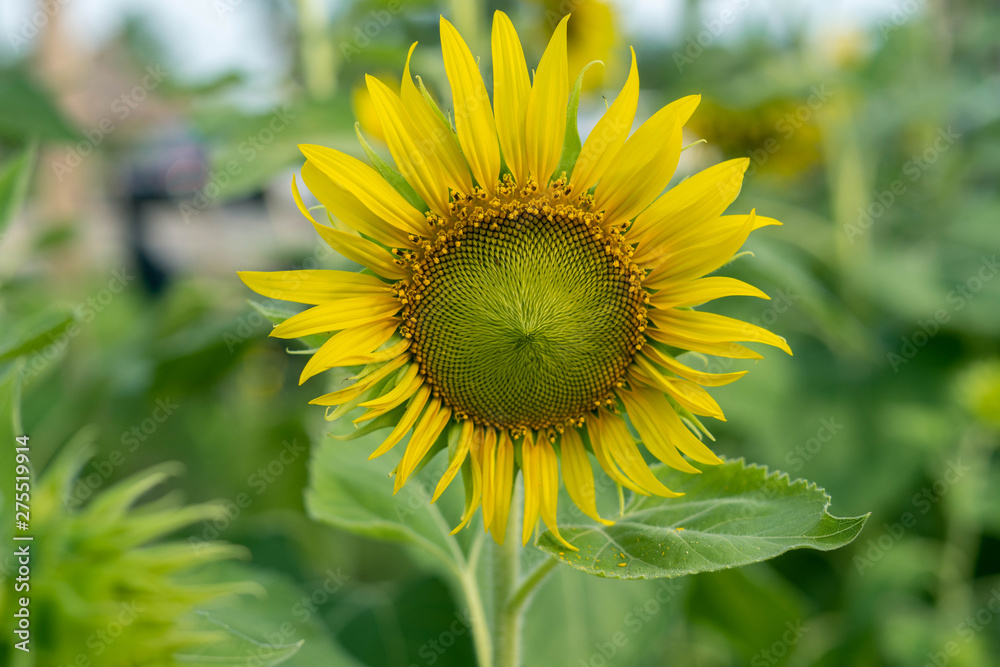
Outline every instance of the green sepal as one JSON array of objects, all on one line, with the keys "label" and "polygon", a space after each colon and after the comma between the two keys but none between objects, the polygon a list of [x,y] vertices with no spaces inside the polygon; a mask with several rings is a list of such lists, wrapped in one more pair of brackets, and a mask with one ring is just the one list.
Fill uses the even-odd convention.
[{"label": "green sepal", "polygon": [[415,78],[417,82],[417,87],[420,93],[430,106],[435,113],[442,121],[446,126],[454,135],[454,129],[449,118],[444,114],[426,88],[421,78],[418,74]]},{"label": "green sepal", "polygon": [[430,209],[427,205],[403,176],[389,165],[380,155],[374,151],[365,139],[360,130],[360,124],[355,122],[355,130],[357,137],[370,161],[384,179],[417,210],[425,212]]},{"label": "green sepal", "polygon": [[736,253],[720,268],[723,268],[735,263],[739,260],[746,256],[753,257],[755,256],[753,252],[748,250]]},{"label": "green sepal", "polygon": [[556,180],[563,175],[569,180],[582,147],[577,121],[579,104],[585,72],[595,64],[605,65],[601,60],[594,60],[587,64],[580,73],[572,90],[568,105],[564,141],[560,160],[550,180]]}]

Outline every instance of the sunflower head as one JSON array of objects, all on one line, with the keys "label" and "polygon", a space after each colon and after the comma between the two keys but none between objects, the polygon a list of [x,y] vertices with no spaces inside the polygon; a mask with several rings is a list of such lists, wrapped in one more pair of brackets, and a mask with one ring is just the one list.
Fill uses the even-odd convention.
[{"label": "sunflower head", "polygon": [[589,195],[575,195],[562,179],[540,191],[534,183],[519,188],[508,174],[491,202],[469,195],[455,197],[453,219],[425,252],[404,254],[416,279],[403,292],[402,333],[412,340],[411,352],[432,391],[454,409],[456,417],[517,433],[578,422],[584,413],[610,402],[611,390],[622,382],[646,324],[645,294],[641,288],[641,271],[623,251],[619,232],[602,230]]},{"label": "sunflower head", "polygon": [[695,369],[679,356],[686,351],[743,359],[761,358],[743,342],[765,343],[791,352],[783,339],[757,326],[693,308],[720,296],[767,296],[735,278],[706,276],[730,261],[752,230],[778,222],[755,214],[723,215],[740,190],[747,159],[728,161],[691,177],[667,192],[682,149],[680,133],[701,99],[693,95],[663,107],[632,132],[640,88],[635,56],[621,92],[582,145],[575,124],[581,82],[571,88],[566,17],[560,21],[531,79],[516,32],[505,14],[496,12],[492,31],[493,81],[491,97],[473,56],[451,23],[441,18],[441,42],[451,94],[450,113],[444,114],[407,62],[398,95],[373,77],[367,83],[395,167],[362,143],[373,166],[334,149],[303,144],[302,180],[323,206],[331,226],[315,219],[292,184],[298,206],[332,248],[366,268],[361,274],[341,271],[242,272],[243,281],[260,294],[313,306],[279,324],[271,335],[284,338],[329,334],[306,364],[301,380],[335,367],[356,367],[353,384],[314,399],[334,420],[364,409],[353,421],[392,429],[372,456],[381,456],[409,437],[394,477],[397,491],[430,453],[447,447],[450,462],[436,490],[435,500],[461,469],[468,484],[462,528],[482,505],[485,528],[502,542],[518,470],[525,484],[524,541],[529,538],[540,516],[560,541],[556,517],[560,470],[569,495],[585,513],[598,521],[591,453],[606,476],[637,494],[676,496],[651,473],[637,441],[656,459],[686,472],[721,462],[699,438],[707,432],[698,417],[723,418],[721,409],[704,388],[733,382],[744,372],[714,374]]},{"label": "sunflower head", "polygon": [[[81,488],[91,491],[93,482],[77,478],[92,452],[73,443],[52,463],[32,491],[31,611],[33,622],[32,648],[39,665],[99,664],[109,667],[128,667],[134,665],[175,665],[173,654],[223,641],[228,635],[205,630],[193,611],[239,593],[263,593],[255,583],[185,584],[184,579],[208,563],[246,555],[242,548],[222,543],[205,543],[194,549],[184,542],[163,542],[159,540],[186,526],[202,520],[221,518],[222,508],[212,505],[180,505],[172,495],[136,506],[138,499],[178,471],[176,466],[162,465],[98,492],[79,508],[75,506]],[[0,608],[11,619],[13,600],[0,596]]]}]

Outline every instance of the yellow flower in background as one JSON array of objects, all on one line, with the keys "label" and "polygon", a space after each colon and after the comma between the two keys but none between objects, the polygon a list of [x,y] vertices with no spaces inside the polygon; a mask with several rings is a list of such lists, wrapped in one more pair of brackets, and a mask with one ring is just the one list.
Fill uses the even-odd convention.
[{"label": "yellow flower in background", "polygon": [[820,162],[822,137],[816,114],[820,106],[826,102],[826,88],[804,100],[771,100],[748,109],[731,109],[709,102],[702,106],[697,117],[693,118],[689,129],[696,135],[707,139],[727,154],[747,154],[751,161],[750,173],[763,172],[791,179],[798,178]]},{"label": "yellow flower in background", "polygon": [[592,90],[602,87],[607,71],[614,71],[616,61],[615,52],[618,42],[619,33],[617,25],[617,17],[613,8],[609,3],[598,0],[541,0],[545,10],[545,25],[550,28],[558,24],[560,20],[571,13],[573,18],[567,27],[568,66],[570,72],[578,72],[595,60],[601,60],[606,67],[597,67],[590,69],[583,81],[583,90]]},{"label": "yellow flower in background", "polygon": [[410,435],[394,477],[397,492],[428,455],[447,447],[449,462],[434,495],[435,500],[461,470],[468,481],[463,527],[481,504],[485,527],[502,543],[518,469],[525,486],[523,542],[528,540],[540,516],[561,542],[556,519],[560,474],[571,498],[593,520],[611,523],[597,514],[590,451],[606,475],[637,494],[680,495],[663,486],[647,466],[632,428],[653,457],[688,473],[721,462],[697,435],[700,415],[723,419],[722,410],[703,387],[729,384],[746,371],[710,375],[677,359],[684,350],[745,360],[761,357],[740,342],[760,342],[791,352],[783,339],[757,326],[691,308],[721,296],[746,295],[767,298],[759,289],[729,277],[703,277],[729,262],[753,230],[778,221],[751,214],[722,215],[740,191],[748,159],[730,160],[695,175],[661,196],[673,176],[682,147],[681,131],[701,99],[688,96],[661,109],[629,136],[640,92],[635,56],[624,88],[583,144],[566,140],[570,92],[566,17],[558,24],[531,80],[518,36],[506,15],[497,11],[492,30],[493,100],[464,41],[448,20],[441,19],[441,43],[452,96],[454,127],[405,67],[400,96],[372,76],[367,80],[398,174],[375,159],[376,169],[337,150],[304,144],[303,181],[342,229],[316,221],[294,189],[301,210],[333,249],[368,269],[363,273],[328,271],[241,272],[244,282],[262,295],[312,305],[274,328],[273,337],[292,338],[336,331],[307,362],[301,381],[335,367],[363,367],[352,385],[312,401],[336,409],[327,418],[338,418],[359,406],[367,410],[355,420],[393,428],[371,457],[383,455]]}]

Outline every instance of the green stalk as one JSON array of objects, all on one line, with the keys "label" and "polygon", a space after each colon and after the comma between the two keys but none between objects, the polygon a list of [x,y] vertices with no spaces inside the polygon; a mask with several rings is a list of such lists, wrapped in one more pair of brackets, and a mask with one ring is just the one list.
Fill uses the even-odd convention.
[{"label": "green stalk", "polygon": [[522,620],[517,612],[511,613],[509,602],[518,584],[520,565],[520,527],[521,503],[518,485],[515,484],[507,525],[504,545],[494,545],[492,563],[492,585],[495,662],[496,667],[512,667],[520,665],[521,635]]},{"label": "green stalk", "polygon": [[494,667],[520,667],[522,663],[522,636],[524,613],[533,594],[558,563],[555,558],[548,558],[520,581],[521,532],[522,496],[519,488],[515,484],[504,545],[494,545],[492,564],[493,616]]}]

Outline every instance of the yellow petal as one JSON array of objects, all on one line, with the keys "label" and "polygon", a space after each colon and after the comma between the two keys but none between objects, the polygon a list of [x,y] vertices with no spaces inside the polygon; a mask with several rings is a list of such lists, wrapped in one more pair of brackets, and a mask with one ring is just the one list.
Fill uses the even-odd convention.
[{"label": "yellow petal", "polygon": [[378,245],[365,239],[314,222],[314,227],[323,239],[335,250],[348,259],[368,268],[380,275],[389,279],[398,280],[406,277],[407,273],[398,265],[394,261],[391,255]]},{"label": "yellow petal", "polygon": [[646,345],[642,352],[646,357],[674,374],[705,386],[722,386],[735,381],[747,373],[748,371],[742,371],[718,374],[708,373],[693,369],[650,345]]},{"label": "yellow petal", "polygon": [[470,419],[466,419],[462,424],[461,430],[457,441],[455,450],[449,462],[449,466],[441,477],[431,500],[433,504],[451,483],[464,461],[468,453],[474,430],[474,422]]},{"label": "yellow petal", "polygon": [[735,342],[727,342],[715,343],[694,339],[688,335],[679,335],[675,332],[654,328],[647,328],[645,335],[654,340],[661,343],[686,350],[728,358],[751,359],[763,359],[762,355],[757,352]]},{"label": "yellow petal", "polygon": [[792,352],[785,339],[769,331],[753,324],[721,315],[699,311],[679,310],[663,310],[651,309],[647,313],[657,327],[665,331],[669,331],[675,336],[708,343],[724,343],[736,341],[750,341],[763,343],[781,349],[791,356]]},{"label": "yellow petal", "polygon": [[[655,256],[671,256],[678,253],[683,253],[688,248],[700,248],[711,244],[721,238],[728,238],[743,228],[747,222],[747,214],[723,215],[711,220],[706,224],[698,225],[686,224],[685,220],[678,224],[671,224],[669,233],[654,227],[650,232],[658,234],[664,233],[663,242]],[[751,232],[766,226],[783,225],[780,221],[773,218],[757,215],[755,211],[751,228]],[[627,239],[634,236],[635,224],[626,234]],[[634,244],[636,240],[629,240]]]},{"label": "yellow petal", "polygon": [[621,149],[597,186],[594,193],[596,210],[605,210],[605,225],[614,225],[630,219],[638,214],[659,196],[669,183],[678,163],[681,150],[681,129],[699,102],[701,96],[689,96],[664,107],[638,128]]},{"label": "yellow petal", "polygon": [[636,112],[639,94],[639,80],[634,49],[632,49],[632,62],[630,72],[623,89],[613,103],[588,136],[582,147],[572,174],[572,182],[577,192],[584,192],[599,181],[620,151],[629,136]]},{"label": "yellow petal", "polygon": [[667,438],[686,455],[698,462],[709,465],[716,465],[724,462],[685,426],[683,422],[670,405],[661,395],[658,400],[654,395],[653,403],[654,407],[662,417],[662,422],[665,426]]},{"label": "yellow petal", "polygon": [[645,264],[653,267],[642,283],[649,289],[666,289],[673,285],[686,282],[716,270],[731,260],[741,246],[745,243],[755,224],[755,211],[751,211],[740,228],[732,228],[711,238],[668,252],[647,258]]},{"label": "yellow petal", "polygon": [[522,531],[522,544],[526,545],[535,529],[538,519],[540,506],[541,484],[539,473],[535,446],[533,441],[534,435],[530,430],[523,438],[521,447],[522,455],[522,472],[524,483],[524,509]]},{"label": "yellow petal", "polygon": [[470,168],[478,183],[491,197],[494,193],[500,169],[500,155],[495,120],[486,88],[476,63],[464,41],[452,24],[441,16],[440,25],[442,49],[446,72],[451,86],[457,134]]},{"label": "yellow petal", "polygon": [[527,105],[531,85],[523,52],[518,36],[509,18],[502,12],[498,11],[493,15],[492,42],[495,115],[500,146],[507,165],[517,183],[524,186],[528,169],[525,142],[525,132]]},{"label": "yellow petal", "polygon": [[596,504],[596,494],[593,473],[589,459],[578,432],[575,428],[569,427],[562,433],[560,450],[562,457],[563,478],[568,492],[572,500],[588,517],[606,525],[611,525],[615,522],[601,518],[597,511]]},{"label": "yellow petal", "polygon": [[316,305],[362,295],[375,295],[392,293],[392,287],[374,276],[354,272],[327,270],[291,270],[270,272],[242,271],[237,273],[245,284],[257,293],[269,298]]},{"label": "yellow petal", "polygon": [[301,213],[314,224],[317,224],[311,213],[305,205],[300,194],[295,176],[293,174],[293,179],[291,186],[294,200]]},{"label": "yellow petal", "polygon": [[274,328],[270,335],[279,338],[296,338],[308,335],[352,328],[391,318],[401,307],[400,302],[394,297],[364,296],[345,299],[332,303],[328,303],[314,306],[289,318]]},{"label": "yellow petal", "polygon": [[436,155],[443,173],[446,185],[459,192],[472,193],[473,183],[468,164],[462,154],[456,137],[451,128],[430,105],[414,84],[410,72],[410,62],[416,43],[411,46],[406,62],[401,88],[402,102],[417,131],[421,146]]},{"label": "yellow petal", "polygon": [[434,399],[425,412],[423,417],[411,436],[402,460],[398,468],[394,486],[394,493],[398,491],[412,474],[420,462],[426,455],[447,424],[451,413],[450,408],[443,406],[440,399]]},{"label": "yellow petal", "polygon": [[493,488],[493,468],[495,461],[495,454],[497,434],[495,429],[489,427],[485,432],[485,436],[481,443],[481,452],[479,457],[482,476],[482,495],[484,530],[489,530],[493,516],[494,499]]},{"label": "yellow petal", "polygon": [[567,44],[567,14],[558,24],[541,58],[527,101],[525,135],[528,172],[541,187],[545,187],[559,162],[564,140],[569,88]]},{"label": "yellow petal", "polygon": [[400,355],[384,364],[375,371],[356,381],[353,385],[337,391],[329,393],[311,400],[310,404],[326,406],[332,406],[341,405],[355,399],[371,388],[380,381],[399,368],[410,359],[410,355]]},{"label": "yellow petal", "polygon": [[417,392],[411,400],[406,410],[394,429],[382,444],[368,458],[373,459],[384,454],[393,448],[415,424],[423,409],[431,392],[431,386],[424,384]]},{"label": "yellow petal", "polygon": [[551,444],[543,437],[539,437],[536,444],[536,458],[540,487],[540,513],[546,525],[558,541],[571,551],[578,551],[578,549],[564,539],[558,529],[557,510],[559,483],[557,456]]},{"label": "yellow petal", "polygon": [[721,460],[685,426],[667,399],[661,393],[651,390],[634,392],[633,397],[636,402],[641,405],[644,412],[655,416],[661,432],[670,443],[679,449],[685,454],[698,462],[711,465],[722,464]]},{"label": "yellow petal", "polygon": [[620,471],[609,455],[607,443],[611,436],[606,433],[607,429],[606,422],[616,418],[603,410],[599,410],[596,416],[590,419],[588,423],[588,432],[595,457],[602,468],[615,483],[641,495],[651,495],[648,491],[637,485]]},{"label": "yellow petal", "polygon": [[736,199],[742,187],[743,177],[749,163],[749,158],[740,158],[720,163],[698,173],[677,185],[658,199],[635,220],[627,235],[627,241],[639,244],[633,260],[642,264],[650,257],[662,253],[664,246],[675,252],[693,243],[697,237],[710,237],[717,233],[711,223]]},{"label": "yellow petal", "polygon": [[[714,226],[715,230],[725,229],[731,226],[741,227],[744,222],[746,217],[745,213],[735,215],[722,215],[715,221]],[[765,226],[782,226],[783,223],[773,218],[759,215],[755,215],[754,231]]]},{"label": "yellow petal", "polygon": [[628,477],[648,492],[663,497],[680,497],[682,493],[675,492],[664,486],[652,472],[639,450],[633,438],[622,419],[608,415],[605,419],[605,443],[611,457]]},{"label": "yellow petal", "polygon": [[[353,420],[355,424],[377,418],[393,410],[411,397],[424,383],[424,378],[414,373],[412,375],[408,372],[391,391],[384,396],[361,404],[360,407],[367,407],[366,412]],[[377,405],[367,405],[376,401],[378,401]],[[407,371],[413,371],[412,367]]]},{"label": "yellow petal", "polygon": [[481,443],[484,436],[481,427],[476,427],[470,444],[472,481],[471,493],[466,492],[466,502],[464,512],[459,524],[449,533],[453,536],[468,524],[480,504],[482,480],[480,459],[482,447]]},{"label": "yellow petal", "polygon": [[[419,373],[419,364],[412,364],[407,370],[394,389],[379,397],[360,403],[359,407],[366,407],[379,408],[391,405],[397,405],[414,393],[423,381],[418,377]],[[413,382],[418,379],[420,382]],[[400,399],[401,395],[405,398]]]},{"label": "yellow petal", "polygon": [[365,354],[350,356],[343,361],[344,366],[363,366],[383,362],[394,358],[406,352],[412,343],[411,339],[404,338],[390,347]]},{"label": "yellow petal", "polygon": [[667,465],[684,472],[695,473],[701,472],[684,459],[679,453],[674,445],[664,435],[663,417],[652,409],[649,402],[645,397],[649,394],[658,394],[657,390],[651,390],[635,387],[633,391],[620,389],[615,392],[622,400],[625,405],[626,410],[644,445],[654,456]]},{"label": "yellow petal", "polygon": [[502,545],[505,538],[513,489],[514,459],[513,444],[506,430],[502,430],[497,441],[495,461],[493,467],[493,488],[494,498],[493,519],[490,530],[496,542]]},{"label": "yellow petal", "polygon": [[662,375],[657,367],[644,356],[640,354],[636,356],[635,361],[637,368],[633,367],[631,372],[641,369],[640,378],[644,380],[648,385],[657,387],[668,394],[682,406],[697,415],[710,416],[725,421],[721,408],[713,398],[700,386],[688,380],[680,378],[669,378]]},{"label": "yellow petal", "polygon": [[747,283],[731,277],[713,276],[695,280],[690,282],[671,285],[651,295],[650,302],[655,308],[666,309],[673,307],[696,306],[718,298],[733,296],[752,296],[769,300],[769,296],[759,289]]},{"label": "yellow petal", "polygon": [[328,211],[351,228],[387,246],[405,248],[413,248],[417,245],[410,240],[407,232],[386,222],[371,211],[351,192],[339,186],[329,177],[311,162],[307,161],[302,168],[302,177],[305,184],[313,194]]},{"label": "yellow petal", "polygon": [[394,318],[389,320],[381,320],[365,326],[343,330],[329,339],[312,355],[301,373],[299,383],[300,385],[310,378],[319,373],[334,367],[355,365],[352,361],[354,355],[368,353],[385,343],[397,329],[399,321]]},{"label": "yellow petal", "polygon": [[384,221],[406,232],[423,236],[429,236],[430,227],[423,212],[419,211],[407,202],[377,171],[355,158],[336,150],[321,146],[302,143],[299,147],[305,157],[339,186],[355,195],[367,208]]},{"label": "yellow petal", "polygon": [[436,144],[423,142],[401,101],[385,84],[370,75],[366,75],[367,85],[383,126],[387,144],[400,172],[432,210],[440,215],[448,215],[449,190],[445,180],[444,171],[433,149]]}]

